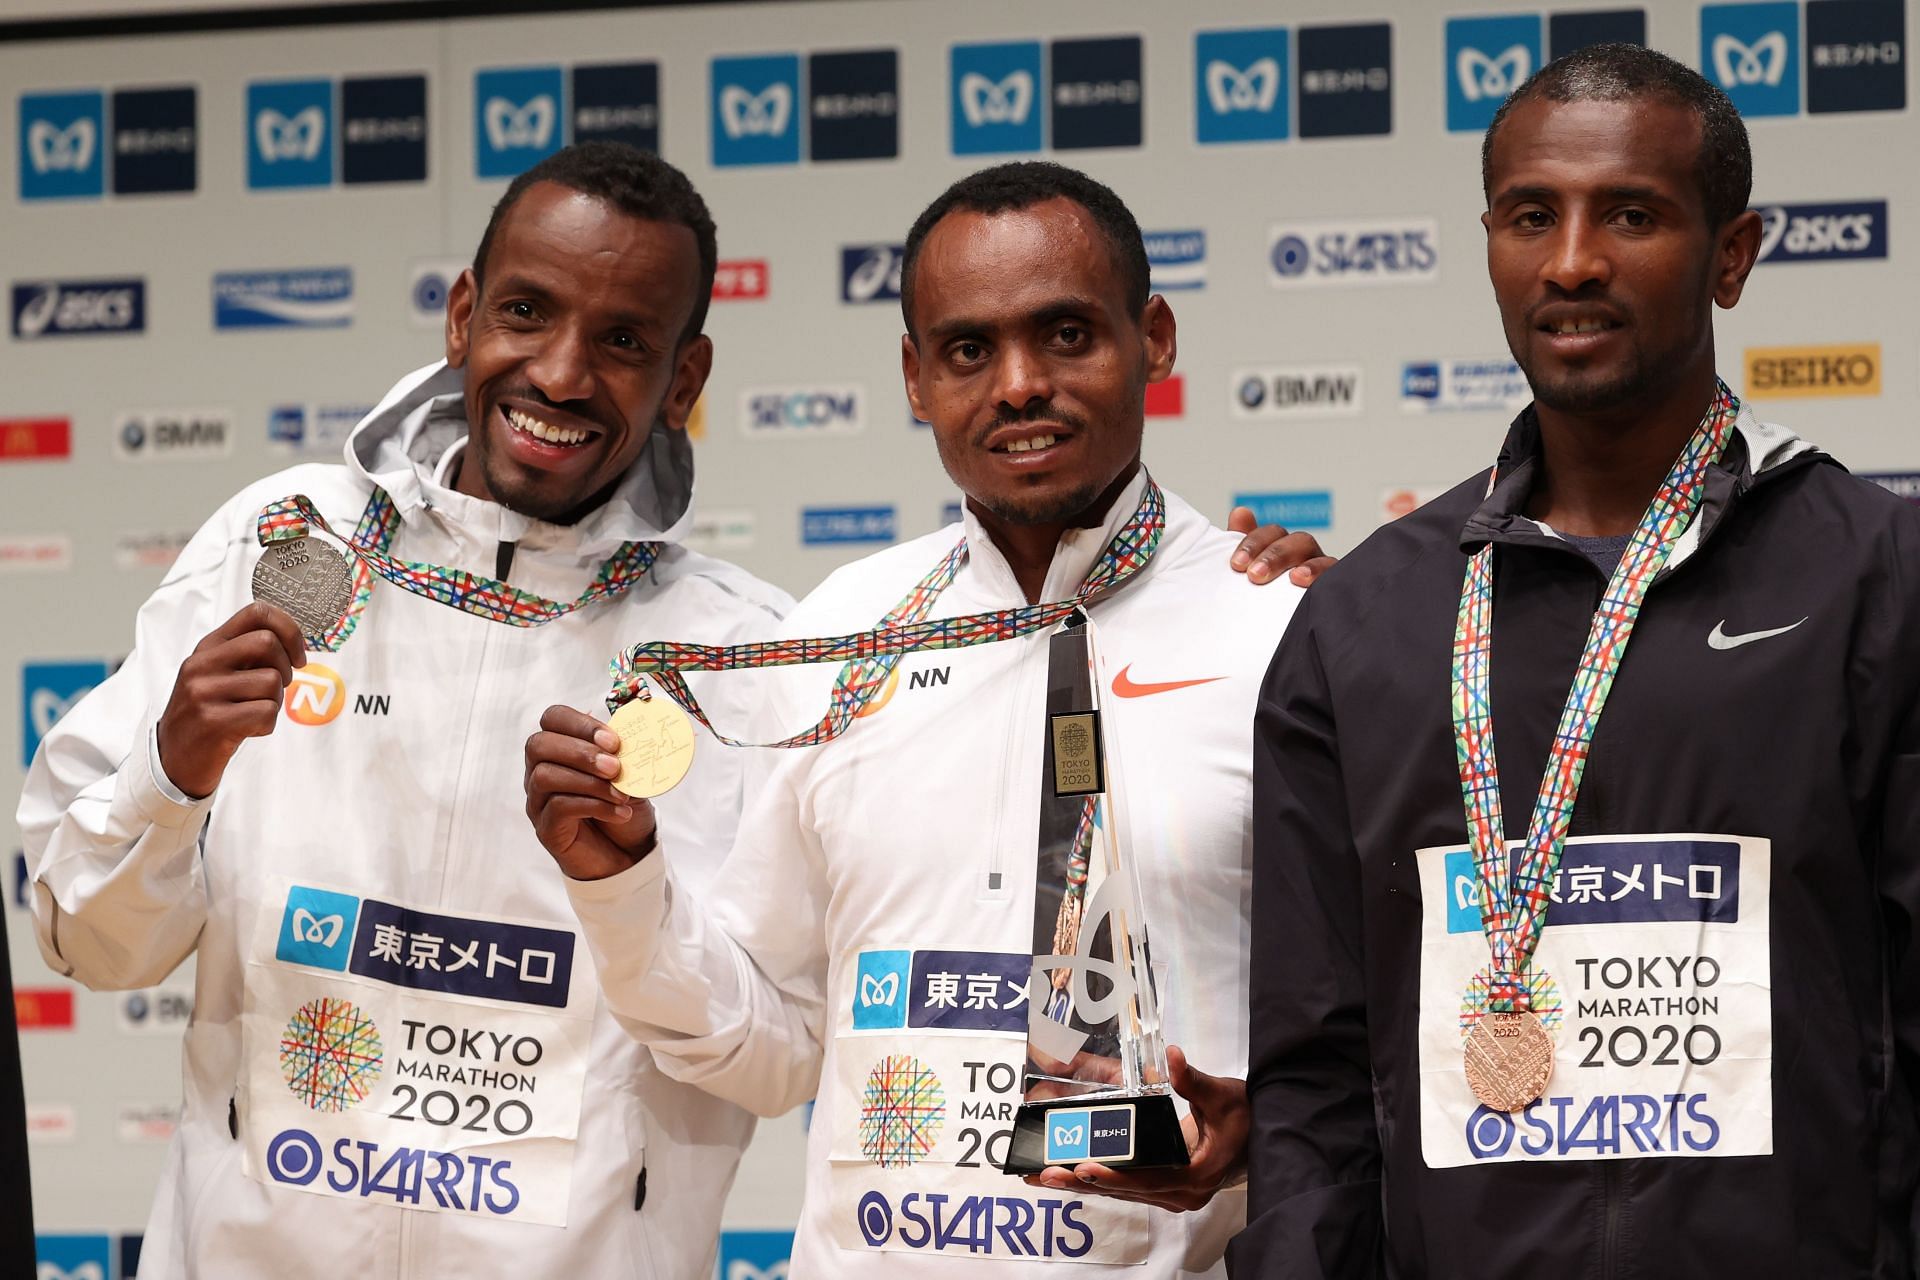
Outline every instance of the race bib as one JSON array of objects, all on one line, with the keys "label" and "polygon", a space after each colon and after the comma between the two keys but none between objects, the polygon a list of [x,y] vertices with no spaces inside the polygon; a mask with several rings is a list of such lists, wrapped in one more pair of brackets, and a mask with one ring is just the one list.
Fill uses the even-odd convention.
[{"label": "race bib", "polygon": [[280,881],[260,915],[250,951],[243,1017],[245,1169],[256,1180],[322,1195],[556,1226],[565,1225],[596,991],[587,954],[573,929],[551,924],[430,912],[338,890]]},{"label": "race bib", "polygon": [[1150,1242],[1147,1210],[1143,1206],[1035,1188],[1001,1172],[1021,1089],[1031,957],[1027,954],[887,947],[847,955],[838,972],[849,977],[836,1011],[835,1070],[822,1088],[831,1091],[831,1220],[835,1242],[843,1249],[1069,1263],[1136,1264],[1146,1260]]},{"label": "race bib", "polygon": [[1772,1053],[1770,963],[1770,843],[1765,839],[1690,834],[1568,838],[1533,966],[1532,1005],[1554,1038],[1554,1068],[1543,1097],[1516,1114],[1494,1111],[1475,1102],[1462,1070],[1463,1037],[1484,1009],[1484,974],[1489,958],[1479,914],[1480,888],[1469,848],[1428,848],[1416,852],[1423,897],[1419,1030],[1423,1156],[1432,1169],[1487,1162],[1766,1155],[1772,1152]]}]

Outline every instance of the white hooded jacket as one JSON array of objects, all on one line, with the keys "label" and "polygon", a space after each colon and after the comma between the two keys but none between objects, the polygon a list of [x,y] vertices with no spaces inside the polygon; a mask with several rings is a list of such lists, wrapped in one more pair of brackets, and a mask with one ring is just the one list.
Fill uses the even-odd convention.
[{"label": "white hooded jacket", "polygon": [[[1216,1271],[1226,1240],[1245,1219],[1244,1188],[1224,1190],[1206,1210],[1182,1216],[1102,1198],[1035,1189],[1001,1172],[1025,1055],[1024,989],[1032,946],[1048,646],[1045,631],[1000,644],[912,654],[844,736],[824,746],[784,752],[750,805],[724,876],[704,891],[656,855],[613,878],[568,884],[611,1004],[667,1072],[770,1116],[819,1092],[810,1127],[806,1197],[792,1259],[796,1278],[1169,1276]],[[1164,537],[1145,569],[1090,609],[1099,659],[1102,723],[1123,848],[1140,866],[1168,1035],[1206,1072],[1242,1076],[1245,1068],[1252,711],[1259,682],[1301,591],[1288,583],[1256,587],[1227,567],[1234,540],[1169,493]],[[834,574],[787,619],[788,635],[825,636],[866,629],[893,607],[965,532],[972,556],[930,616],[944,618],[1025,604],[1010,567],[968,512],[963,523],[858,561]],[[1140,500],[1142,478],[1118,498],[1103,524],[1064,536],[1040,595],[1067,598]],[[780,680],[785,733],[819,718],[835,667],[811,667],[812,677]]]},{"label": "white hooded jacket", "polygon": [[[524,819],[522,743],[551,702],[597,710],[610,655],[638,639],[691,636],[726,644],[766,634],[791,601],[739,569],[677,546],[692,492],[692,456],[684,434],[660,427],[614,497],[572,527],[548,524],[455,492],[449,482],[467,435],[459,372],[437,364],[405,378],[350,437],[346,465],[301,465],[248,486],[204,524],[139,614],[131,657],[46,736],[20,802],[40,947],[51,966],[98,990],[150,986],[197,952],[195,1012],[184,1042],[184,1110],[145,1238],[145,1278],[512,1276],[678,1279],[710,1271],[722,1204],[754,1121],[744,1110],[666,1077],[605,1012],[557,870]],[[337,654],[313,653],[288,690],[274,734],[244,743],[212,797],[190,801],[160,774],[153,733],[184,657],[249,599],[257,513],[271,501],[303,492],[343,537],[351,532],[375,483],[391,494],[401,518],[393,555],[493,576],[500,542],[517,543],[507,580],[550,599],[573,600],[623,539],[667,542],[649,574],[622,595],[529,630],[479,619],[377,580],[357,628]],[[730,846],[750,756],[703,740],[687,781],[657,804],[678,874],[703,882]],[[737,716],[725,686],[701,689]]]}]

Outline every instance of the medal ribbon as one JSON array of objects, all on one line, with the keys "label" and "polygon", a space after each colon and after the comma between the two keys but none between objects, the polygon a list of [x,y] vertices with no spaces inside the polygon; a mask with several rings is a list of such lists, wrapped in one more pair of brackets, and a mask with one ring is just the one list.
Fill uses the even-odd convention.
[{"label": "medal ribbon", "polygon": [[[610,663],[613,686],[606,700],[610,712],[646,693],[646,676],[653,675],[674,700],[725,744],[787,748],[818,745],[838,737],[882,687],[902,656],[910,652],[968,647],[1018,638],[1058,623],[1093,597],[1112,591],[1144,567],[1157,547],[1164,527],[1164,497],[1149,477],[1136,512],[1114,536],[1071,599],[948,619],[928,620],[927,615],[967,561],[969,553],[964,538],[872,630],[829,638],[758,642],[724,647],[665,642],[638,643]],[[722,671],[842,661],[825,716],[811,728],[772,744],[750,744],[719,734],[703,712],[681,673],[687,671]]]},{"label": "medal ribbon", "polygon": [[371,593],[372,573],[409,592],[490,621],[525,627],[541,626],[598,601],[619,595],[645,575],[657,559],[662,543],[624,541],[603,564],[589,587],[571,602],[557,602],[494,579],[428,563],[394,558],[388,551],[399,524],[398,512],[390,496],[376,485],[350,541],[336,534],[305,495],[294,495],[268,505],[257,519],[257,538],[262,546],[304,538],[315,528],[344,543],[354,564],[356,594],[347,612],[324,636],[315,637],[326,651],[336,651],[352,633]]},{"label": "medal ribbon", "polygon": [[1493,547],[1490,542],[1470,558],[1464,579],[1453,650],[1451,685],[1456,753],[1470,842],[1481,887],[1482,926],[1492,954],[1488,1010],[1495,1012],[1531,1012],[1527,975],[1538,943],[1593,736],[1648,588],[1698,509],[1708,466],[1719,457],[1732,433],[1740,401],[1718,380],[1715,397],[1636,528],[1596,610],[1554,738],[1525,839],[1514,864],[1507,852],[1490,704]]}]

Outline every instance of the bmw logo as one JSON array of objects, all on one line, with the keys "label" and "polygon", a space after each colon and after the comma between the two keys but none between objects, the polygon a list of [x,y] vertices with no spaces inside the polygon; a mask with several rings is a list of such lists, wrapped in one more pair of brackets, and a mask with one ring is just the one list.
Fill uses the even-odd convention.
[{"label": "bmw logo", "polygon": [[142,1022],[147,1018],[149,1011],[149,1002],[143,994],[134,993],[127,996],[124,1007],[127,1018],[134,1022]]},{"label": "bmw logo", "polygon": [[130,452],[142,450],[146,441],[146,434],[143,424],[137,419],[126,421],[121,430],[121,441],[124,448]]},{"label": "bmw logo", "polygon": [[1249,409],[1258,408],[1266,398],[1265,381],[1260,377],[1255,375],[1245,378],[1238,389],[1238,399],[1243,406]]},{"label": "bmw logo", "polygon": [[421,277],[414,286],[413,301],[415,308],[423,312],[436,313],[443,311],[447,303],[449,284],[438,272],[429,272]]},{"label": "bmw logo", "polygon": [[1284,276],[1296,276],[1304,273],[1311,263],[1311,252],[1307,242],[1297,236],[1287,235],[1281,237],[1275,244],[1271,253],[1272,268],[1278,274]]}]

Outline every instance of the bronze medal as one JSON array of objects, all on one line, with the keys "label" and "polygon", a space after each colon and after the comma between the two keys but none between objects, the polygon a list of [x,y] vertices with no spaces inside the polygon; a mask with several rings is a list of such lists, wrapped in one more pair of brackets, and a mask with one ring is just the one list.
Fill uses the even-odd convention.
[{"label": "bronze medal", "polygon": [[1466,1037],[1464,1053],[1465,1077],[1474,1096],[1489,1109],[1510,1113],[1523,1109],[1543,1095],[1554,1066],[1554,1041],[1537,1014],[1530,1012],[1488,1012],[1481,1016]]},{"label": "bronze medal", "polygon": [[354,574],[340,553],[309,535],[269,545],[254,569],[251,588],[254,599],[277,607],[289,613],[311,644],[332,629],[352,604],[354,593]]},{"label": "bronze medal", "polygon": [[652,697],[628,702],[612,715],[608,725],[621,739],[619,758],[623,769],[612,785],[624,794],[641,798],[653,798],[668,792],[684,778],[693,760],[695,743],[691,722],[668,697]]}]

